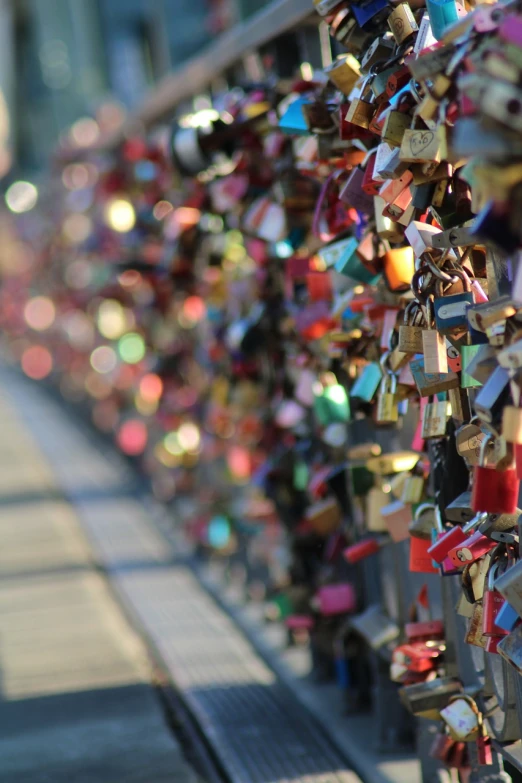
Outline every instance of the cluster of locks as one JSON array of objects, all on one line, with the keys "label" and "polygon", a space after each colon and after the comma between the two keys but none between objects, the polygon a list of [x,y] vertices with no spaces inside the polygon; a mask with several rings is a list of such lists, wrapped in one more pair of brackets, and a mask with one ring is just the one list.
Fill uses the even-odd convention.
[{"label": "cluster of locks", "polygon": [[[519,557],[519,482],[522,475],[522,422],[519,375],[522,364],[522,273],[517,258],[522,238],[522,100],[520,47],[522,20],[516,3],[469,6],[450,0],[404,2],[321,0],[315,6],[335,41],[347,50],[324,69],[284,84],[274,78],[215,96],[212,108],[180,117],[167,144],[131,138],[116,152],[85,151],[60,165],[60,191],[37,216],[20,220],[17,247],[38,247],[20,268],[8,267],[1,295],[1,322],[13,354],[32,378],[56,377],[64,396],[89,402],[94,424],[113,435],[122,450],[140,461],[160,499],[176,502],[177,518],[200,548],[239,558],[296,639],[310,638],[318,663],[336,659],[340,685],[358,690],[358,704],[371,697],[362,662],[365,647],[389,650],[391,679],[400,685],[401,702],[415,715],[442,721],[431,753],[450,767],[466,770],[470,742],[481,765],[494,763],[480,694],[448,670],[448,619],[431,619],[423,575],[446,575],[462,586],[454,612],[466,622],[465,641],[522,673],[522,562]],[[422,575],[412,622],[400,623],[366,600],[362,567],[394,546],[408,551],[410,573]]]}]

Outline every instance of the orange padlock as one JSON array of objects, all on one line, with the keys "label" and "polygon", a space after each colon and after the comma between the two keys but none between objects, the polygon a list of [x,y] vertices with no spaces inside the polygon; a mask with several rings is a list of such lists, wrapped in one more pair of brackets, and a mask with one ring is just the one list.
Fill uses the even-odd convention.
[{"label": "orange padlock", "polygon": [[386,284],[390,291],[395,292],[405,291],[410,289],[412,277],[415,271],[414,264],[414,252],[411,246],[400,248],[390,249],[384,254],[383,265],[383,273]]}]

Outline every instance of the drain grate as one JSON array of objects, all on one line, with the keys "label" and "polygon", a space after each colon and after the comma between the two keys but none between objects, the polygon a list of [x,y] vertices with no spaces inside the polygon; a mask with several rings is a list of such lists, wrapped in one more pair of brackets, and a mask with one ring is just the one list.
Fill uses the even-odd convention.
[{"label": "drain grate", "polygon": [[200,724],[232,783],[355,783],[359,780],[310,715],[264,662],[226,614],[211,598],[187,566],[174,560],[172,549],[152,523],[145,505],[136,495],[131,473],[119,456],[102,453],[47,395],[8,372],[1,381],[51,463],[58,482],[77,510],[98,560],[110,572],[112,580],[127,606],[163,658],[180,693]]}]

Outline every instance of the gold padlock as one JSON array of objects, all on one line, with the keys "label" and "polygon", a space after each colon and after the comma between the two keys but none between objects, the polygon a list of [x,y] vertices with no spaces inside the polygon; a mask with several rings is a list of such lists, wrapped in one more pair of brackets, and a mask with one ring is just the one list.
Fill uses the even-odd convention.
[{"label": "gold padlock", "polygon": [[382,141],[387,143],[392,146],[400,147],[405,132],[408,128],[410,123],[410,119],[409,115],[399,111],[393,110],[387,114],[382,130],[381,137]]},{"label": "gold padlock", "polygon": [[417,33],[419,29],[412,11],[408,2],[402,2],[394,9],[388,18],[388,24],[393,35],[397,43],[401,45],[412,36]]},{"label": "gold padlock", "polygon": [[345,95],[349,95],[361,75],[359,62],[352,54],[348,54],[337,59],[329,66],[325,69],[325,73],[333,84]]}]

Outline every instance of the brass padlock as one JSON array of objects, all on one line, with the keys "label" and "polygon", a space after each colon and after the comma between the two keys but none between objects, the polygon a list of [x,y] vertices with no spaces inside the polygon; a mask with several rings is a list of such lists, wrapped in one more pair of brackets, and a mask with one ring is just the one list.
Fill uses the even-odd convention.
[{"label": "brass padlock", "polygon": [[359,62],[353,55],[349,54],[341,57],[334,61],[331,65],[323,70],[331,82],[345,95],[349,95],[359,79],[361,75]]},{"label": "brass padlock", "polygon": [[[446,129],[445,125],[441,124],[435,130],[425,129],[416,129],[415,126],[417,118],[415,115],[412,123],[412,127],[405,130],[401,144],[400,155],[401,160],[411,163],[430,163],[428,162],[440,163],[442,159],[447,158],[448,153],[447,148]],[[446,189],[444,186],[444,194]]]},{"label": "brass padlock", "polygon": [[376,105],[373,101],[373,96],[371,92],[371,77],[367,77],[361,86],[360,96],[352,99],[345,116],[346,121],[363,128],[368,129],[376,110]]},{"label": "brass padlock", "polygon": [[382,130],[381,137],[382,141],[387,143],[392,146],[400,147],[401,145],[404,134],[410,123],[410,119],[408,115],[396,110],[392,110],[387,115]]},{"label": "brass padlock", "polygon": [[402,2],[397,5],[388,18],[388,24],[397,44],[401,45],[416,33],[419,29],[410,6],[408,2]]},{"label": "brass padlock", "polygon": [[422,318],[422,313],[417,302],[413,301],[408,304],[405,310],[404,317],[404,323],[399,326],[399,330],[398,347],[400,351],[414,354],[423,352],[422,327],[420,324],[414,325],[420,314]]}]

